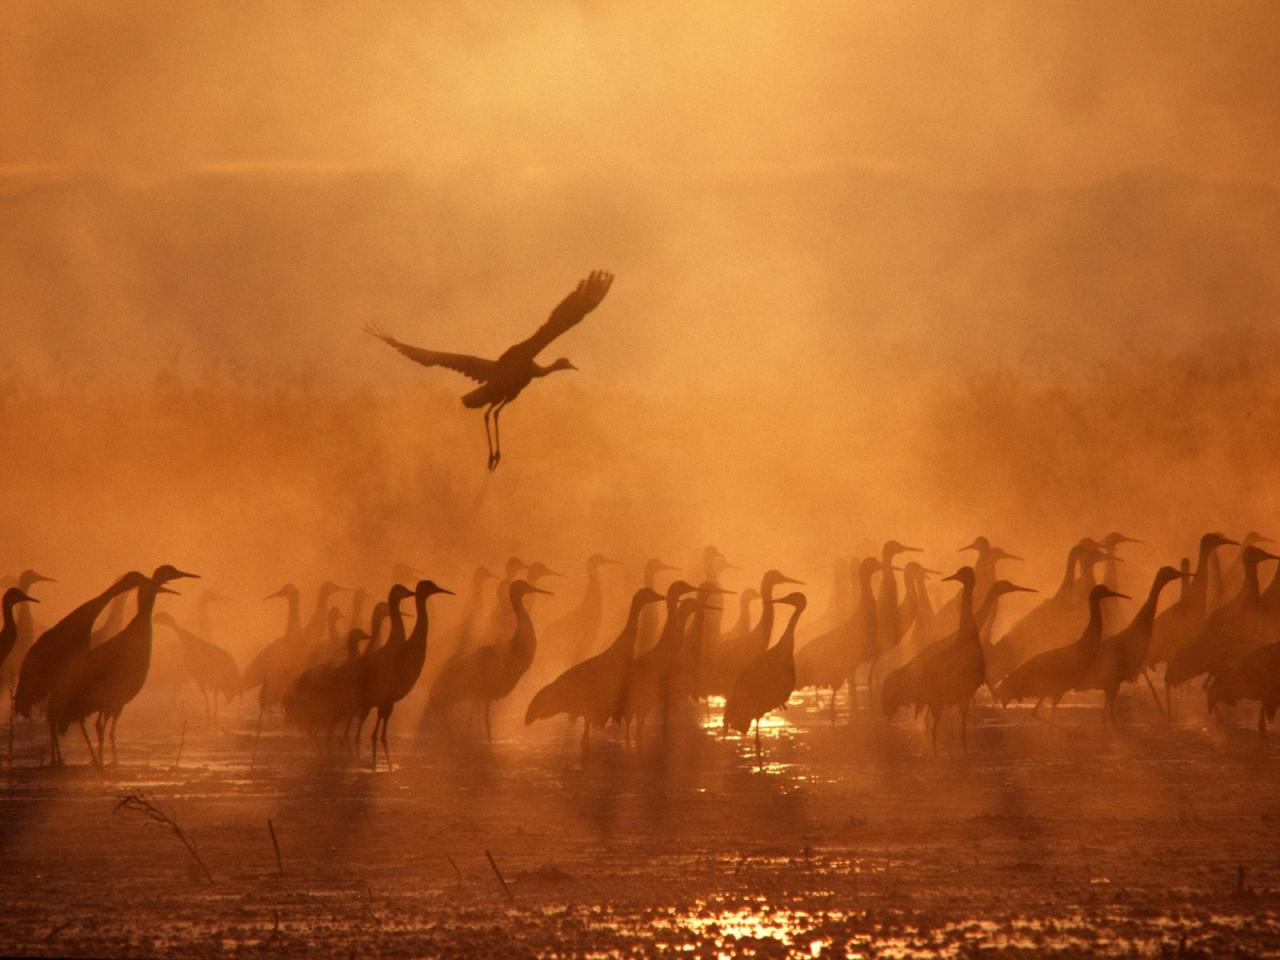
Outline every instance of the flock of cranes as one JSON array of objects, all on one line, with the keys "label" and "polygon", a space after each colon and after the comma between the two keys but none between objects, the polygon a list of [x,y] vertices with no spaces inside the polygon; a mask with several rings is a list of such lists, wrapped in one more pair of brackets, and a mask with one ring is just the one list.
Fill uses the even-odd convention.
[{"label": "flock of cranes", "polygon": [[[492,740],[491,706],[512,696],[540,655],[573,663],[531,695],[523,716],[527,725],[560,715],[582,723],[581,746],[586,756],[593,733],[613,724],[640,745],[647,722],[681,723],[723,703],[722,729],[754,735],[760,753],[760,721],[804,688],[831,691],[831,722],[836,723],[836,694],[848,686],[851,715],[859,712],[859,687],[888,721],[906,709],[925,720],[934,752],[943,716],[954,707],[966,750],[970,708],[980,701],[1049,703],[1051,710],[1069,693],[1099,691],[1110,723],[1122,687],[1144,685],[1158,711],[1172,716],[1175,692],[1199,680],[1211,712],[1244,701],[1256,702],[1261,739],[1280,704],[1280,572],[1261,587],[1260,566],[1280,558],[1259,546],[1267,540],[1254,532],[1237,541],[1214,531],[1201,537],[1196,559],[1158,568],[1137,611],[1119,624],[1118,548],[1135,540],[1118,533],[1080,540],[1068,550],[1062,583],[996,638],[1000,598],[1034,589],[999,577],[997,565],[1020,559],[981,536],[965,547],[975,558],[948,576],[917,561],[896,562],[920,550],[890,539],[878,554],[843,562],[831,605],[803,644],[797,639],[808,601],[801,582],[774,568],[738,594],[737,622],[725,629],[726,574],[736,569],[712,546],[704,550],[698,583],[676,576],[660,590],[660,577],[676,568],[651,559],[615,638],[590,655],[607,620],[601,571],[618,562],[599,553],[588,558],[582,602],[541,630],[529,605],[547,579],[564,576],[544,565],[511,558],[501,576],[478,569],[447,631],[432,632],[429,600],[453,593],[403,564],[392,570],[394,582],[366,614],[366,591],[324,582],[304,620],[299,587],[289,583],[266,598],[286,601],[285,628],[240,671],[230,653],[206,639],[213,593],[201,596],[194,630],[154,607],[175,581],[198,576],[165,564],[148,574],[132,570],[34,637],[33,590],[51,578],[26,570],[3,592],[0,661],[12,681],[13,711],[20,717],[44,716],[53,764],[62,763],[61,735],[78,725],[93,763],[102,766],[108,741],[115,762],[118,718],[153,673],[153,626],[165,627],[166,674],[196,683],[207,706],[256,690],[259,722],[277,711],[328,755],[338,746],[358,762],[364,726],[372,715],[371,766],[390,761],[387,733],[394,710],[423,679],[429,644],[446,643],[448,654],[427,679],[426,717],[453,737],[461,714],[482,718],[485,736]],[[936,610],[929,581],[956,586]],[[1218,555],[1239,546],[1229,564]],[[335,602],[349,593],[349,609]]]}]

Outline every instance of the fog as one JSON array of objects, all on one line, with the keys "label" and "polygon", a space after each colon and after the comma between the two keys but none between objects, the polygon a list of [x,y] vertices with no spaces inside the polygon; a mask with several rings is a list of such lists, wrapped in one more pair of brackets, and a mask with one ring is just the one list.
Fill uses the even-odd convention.
[{"label": "fog", "polygon": [[[0,15],[7,40],[0,64],[0,304],[8,350],[0,412],[7,500],[0,519],[3,566],[48,568],[62,582],[50,594],[67,603],[128,567],[180,561],[247,603],[286,580],[353,579],[380,590],[399,559],[462,583],[473,565],[518,553],[575,573],[591,549],[623,553],[633,569],[651,553],[684,562],[711,541],[748,569],[781,564],[826,585],[831,558],[894,535],[929,547],[934,565],[956,565],[955,547],[983,531],[1033,558],[1037,586],[1052,585],[1069,542],[1117,526],[1151,542],[1150,564],[1188,552],[1201,529],[1264,526],[1274,512],[1276,307],[1280,303],[1274,5],[987,6],[695,4],[666,15],[642,5],[393,5],[380,9],[199,6],[17,3]],[[535,383],[504,417],[506,456],[497,474],[483,471],[480,415],[461,408],[462,378],[408,363],[360,331],[371,320],[407,342],[492,356],[530,332],[587,271],[598,266],[619,277],[602,307],[546,352],[581,368]]]}]

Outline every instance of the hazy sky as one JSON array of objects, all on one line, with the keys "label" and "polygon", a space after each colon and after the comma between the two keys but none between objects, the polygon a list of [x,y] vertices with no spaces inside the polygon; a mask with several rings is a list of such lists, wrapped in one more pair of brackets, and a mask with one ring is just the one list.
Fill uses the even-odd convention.
[{"label": "hazy sky", "polygon": [[62,164],[147,176],[211,164],[403,165],[414,171],[450,170],[478,164],[532,177],[600,172],[689,177],[796,172],[864,165],[942,184],[991,185],[1081,183],[1129,166],[1158,165],[1213,179],[1275,180],[1280,163],[1280,5],[1269,2],[1024,2],[636,3],[292,3],[46,2],[11,0],[0,14],[0,162],[12,166]]}]

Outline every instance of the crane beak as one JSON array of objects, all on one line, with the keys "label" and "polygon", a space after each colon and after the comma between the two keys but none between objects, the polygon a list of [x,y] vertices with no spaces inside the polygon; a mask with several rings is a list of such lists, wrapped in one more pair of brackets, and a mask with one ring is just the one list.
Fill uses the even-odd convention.
[{"label": "crane beak", "polygon": [[1039,593],[1038,589],[1017,585],[1012,585],[1012,592],[1026,592]]},{"label": "crane beak", "polygon": [[200,575],[188,572],[180,571],[181,570],[175,572],[175,574],[170,579],[188,578],[195,579],[201,579]]},{"label": "crane beak", "polygon": [[20,592],[18,598],[18,602],[40,603],[37,599],[24,592]]},{"label": "crane beak", "polygon": [[162,593],[170,594],[175,595],[180,595],[179,592],[162,585],[156,589],[157,594]]},{"label": "crane beak", "polygon": [[533,593],[537,593],[547,595],[555,595],[550,591],[536,587],[531,587],[529,592]]},{"label": "crane beak", "polygon": [[921,567],[922,571],[926,574],[935,575],[941,575],[942,571],[930,568],[925,568]]},{"label": "crane beak", "polygon": [[[52,578],[37,573],[33,573],[33,575],[30,579],[29,583],[33,584],[41,582],[45,582],[56,583],[57,581]],[[1271,542],[1265,539],[1267,538],[1262,538],[1259,542]]]}]

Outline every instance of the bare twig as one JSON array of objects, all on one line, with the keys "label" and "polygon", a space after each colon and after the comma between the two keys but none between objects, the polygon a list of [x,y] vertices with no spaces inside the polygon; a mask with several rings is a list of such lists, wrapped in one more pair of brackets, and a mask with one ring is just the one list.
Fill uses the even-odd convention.
[{"label": "bare twig", "polygon": [[456,863],[449,853],[445,850],[444,855],[450,864],[454,871],[456,876],[458,886],[462,887],[462,874]]},{"label": "bare twig", "polygon": [[187,850],[208,881],[213,882],[213,877],[199,854],[193,841],[176,821],[158,804],[141,792],[134,792],[121,797],[114,811],[122,809],[132,810],[141,814],[151,822],[171,830]]},{"label": "bare twig", "polygon": [[284,874],[281,855],[276,833],[271,819],[269,817],[267,822],[275,853],[279,873],[282,875]]},{"label": "bare twig", "polygon": [[494,872],[509,900],[514,903],[514,896],[507,883],[501,873],[494,859],[489,851],[485,848],[484,852]]},{"label": "bare twig", "polygon": [[184,715],[180,735],[180,739],[174,766],[179,768],[185,740],[185,735],[187,724],[186,718]]}]

